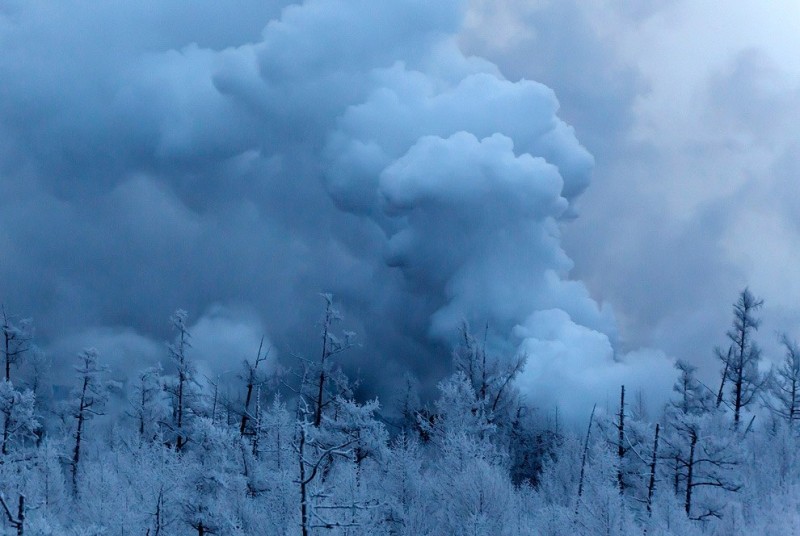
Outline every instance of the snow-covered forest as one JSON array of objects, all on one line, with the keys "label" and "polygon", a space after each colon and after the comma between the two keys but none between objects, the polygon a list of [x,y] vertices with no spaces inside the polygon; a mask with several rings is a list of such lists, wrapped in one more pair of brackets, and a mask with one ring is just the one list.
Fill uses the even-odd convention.
[{"label": "snow-covered forest", "polygon": [[110,377],[101,355],[91,347],[75,356],[72,377],[51,375],[47,358],[37,351],[31,322],[3,313],[2,350],[5,374],[0,385],[0,408],[3,429],[0,471],[5,534],[101,535],[278,534],[496,535],[543,534],[791,534],[800,521],[800,347],[784,336],[785,357],[780,367],[764,372],[756,339],[762,302],[745,288],[735,304],[726,346],[716,349],[721,371],[717,387],[700,383],[692,365],[678,360],[671,400],[660,412],[648,413],[640,393],[621,391],[618,406],[593,408],[584,434],[540,414],[517,388],[515,379],[531,355],[490,355],[482,338],[463,326],[452,356],[452,373],[441,380],[434,400],[421,400],[413,377],[407,374],[397,407],[384,407],[379,400],[358,400],[337,359],[355,343],[355,334],[339,330],[340,317],[331,295],[324,295],[317,356],[297,356],[292,368],[266,370],[271,348],[260,347],[242,358],[237,379],[224,387],[198,374],[185,312],[179,309],[170,319],[175,338],[164,348],[164,361],[121,380]]}]

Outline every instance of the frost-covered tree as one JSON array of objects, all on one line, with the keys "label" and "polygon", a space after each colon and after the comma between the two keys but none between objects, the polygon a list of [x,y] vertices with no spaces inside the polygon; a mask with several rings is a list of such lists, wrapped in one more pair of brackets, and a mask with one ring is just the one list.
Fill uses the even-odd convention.
[{"label": "frost-covered tree", "polygon": [[767,398],[767,404],[774,413],[782,419],[786,420],[790,428],[796,428],[795,422],[800,421],[800,349],[796,341],[792,340],[784,333],[780,338],[785,350],[784,359],[770,377],[768,384],[769,392],[772,398]]},{"label": "frost-covered tree", "polygon": [[364,467],[382,459],[387,438],[384,426],[375,419],[374,414],[378,408],[377,401],[360,404],[350,398],[337,396],[329,402],[330,415],[316,424],[317,406],[313,397],[310,404],[306,393],[310,391],[304,387],[308,376],[307,370],[303,377],[299,391],[294,437],[291,445],[294,452],[297,471],[294,481],[299,488],[301,533],[305,536],[317,528],[345,528],[371,534],[371,528],[375,523],[372,511],[378,507],[378,500],[368,493],[368,489],[363,482]]},{"label": "frost-covered tree", "polygon": [[235,506],[239,497],[244,498],[246,486],[244,476],[239,470],[242,465],[239,460],[240,450],[236,448],[240,439],[234,428],[216,426],[212,419],[205,417],[198,417],[193,426],[193,442],[184,450],[189,454],[183,458],[186,480],[185,485],[188,492],[184,494],[183,509],[185,523],[195,530],[198,536],[206,534],[232,534],[240,522]]},{"label": "frost-covered tree", "polygon": [[2,346],[3,362],[4,366],[5,380],[11,382],[11,365],[18,363],[22,355],[31,349],[31,341],[33,338],[33,332],[32,321],[28,319],[17,321],[5,311],[5,307],[2,307],[2,339]]},{"label": "frost-covered tree", "polygon": [[734,414],[734,426],[738,428],[741,418],[742,411],[754,401],[757,393],[764,383],[765,379],[758,369],[761,353],[760,349],[753,339],[753,334],[759,329],[760,321],[755,315],[763,305],[763,300],[755,297],[746,287],[740,294],[737,302],[733,305],[734,317],[732,328],[726,333],[732,344],[727,352],[716,351],[717,355],[723,363],[723,368],[720,392],[726,382],[730,382],[730,404]]},{"label": "frost-covered tree", "polygon": [[453,362],[455,370],[461,372],[469,381],[475,394],[476,399],[488,421],[501,426],[510,425],[520,404],[519,396],[514,381],[522,370],[527,359],[527,355],[519,354],[510,359],[503,359],[489,355],[486,345],[486,334],[483,341],[479,341],[470,333],[468,324],[464,323],[460,329],[460,342],[453,354]]},{"label": "frost-covered tree", "polygon": [[78,386],[73,392],[71,404],[71,415],[75,423],[71,461],[71,475],[73,494],[78,495],[78,477],[83,445],[85,441],[86,425],[95,416],[102,415],[107,396],[106,389],[102,378],[105,368],[98,361],[99,355],[96,349],[89,348],[82,351],[79,356],[78,364],[75,368],[78,380]]},{"label": "frost-covered tree", "polygon": [[675,364],[680,374],[672,390],[676,396],[668,403],[665,415],[668,424],[663,439],[664,447],[662,456],[666,479],[670,481],[675,495],[681,497],[683,508],[687,516],[697,520],[721,516],[721,510],[727,499],[720,497],[720,493],[739,491],[741,484],[737,469],[741,462],[741,453],[737,444],[739,440],[738,434],[729,430],[722,420],[722,414],[712,402],[712,394],[695,378],[695,368],[680,360]]},{"label": "frost-covered tree", "polygon": [[172,419],[171,427],[174,438],[176,451],[181,452],[186,444],[188,437],[187,431],[189,427],[190,414],[192,410],[191,405],[195,398],[196,374],[194,364],[187,355],[188,350],[191,346],[189,342],[190,336],[187,323],[188,313],[179,308],[170,318],[170,322],[176,334],[174,342],[168,345],[169,356],[175,368],[175,377],[167,387],[173,398]]},{"label": "frost-covered tree", "polygon": [[[25,496],[25,533],[47,535],[140,534],[158,536],[279,534],[472,535],[650,534],[654,535],[787,534],[800,507],[800,440],[791,424],[796,347],[789,343],[781,372],[776,371],[768,399],[775,418],[754,420],[746,429],[733,429],[725,407],[733,407],[731,374],[726,372],[725,405],[717,408],[711,390],[697,379],[695,367],[679,361],[673,396],[656,424],[625,395],[615,409],[593,416],[591,432],[577,439],[568,426],[552,428],[535,408],[529,408],[502,367],[494,368],[481,340],[462,336],[455,373],[439,382],[438,397],[423,404],[410,389],[399,397],[405,426],[399,421],[390,440],[377,400],[357,400],[333,358],[326,363],[322,404],[318,404],[319,359],[305,361],[304,379],[286,403],[278,392],[265,404],[263,368],[246,367],[243,386],[253,385],[249,405],[243,398],[229,406],[227,419],[205,409],[206,400],[191,370],[186,374],[182,451],[175,450],[175,409],[180,375],[162,378],[158,365],[128,378],[128,419],[90,419],[101,410],[105,393],[96,354],[82,355],[78,378],[61,425],[50,418],[34,433],[35,397],[11,383],[0,383],[0,419],[8,423],[5,453],[0,447],[0,491],[6,498],[12,518],[0,506],[0,533],[16,533],[18,497]],[[64,391],[41,375],[41,392],[58,395]],[[24,359],[18,377],[24,386],[31,359]],[[173,344],[173,359],[181,352],[180,328]],[[242,435],[242,409],[248,414]],[[189,338],[182,318],[184,342]]]},{"label": "frost-covered tree", "polygon": [[619,406],[614,413],[599,412],[595,418],[602,438],[606,447],[616,458],[614,462],[616,473],[615,481],[620,498],[633,510],[638,510],[647,503],[649,466],[651,457],[647,455],[650,451],[653,432],[650,424],[634,417],[628,409],[625,386],[620,386]]},{"label": "frost-covered tree", "polygon": [[[316,370],[314,376],[316,382],[312,382],[313,390],[313,423],[315,427],[320,427],[325,409],[337,394],[346,394],[346,381],[340,368],[333,366],[332,358],[352,347],[355,334],[348,331],[343,332],[342,337],[334,334],[334,324],[341,320],[341,315],[333,302],[332,294],[322,294],[326,305],[322,323],[321,337],[322,341],[322,347],[319,361],[316,365]],[[332,387],[333,383],[336,390],[335,394],[331,394]]]},{"label": "frost-covered tree", "polygon": [[327,464],[332,463],[334,457],[348,458],[352,456],[351,446],[354,442],[354,438],[344,438],[342,443],[330,445],[324,436],[324,431],[319,427],[315,425],[315,414],[310,409],[307,403],[301,398],[299,403],[298,416],[293,447],[295,452],[298,471],[295,482],[298,487],[299,495],[300,525],[302,536],[308,536],[315,527],[330,528],[337,526],[322,512],[318,512],[316,508],[316,500],[324,496],[320,493],[315,492],[315,485],[318,481]]},{"label": "frost-covered tree", "polygon": [[574,524],[580,534],[601,534],[621,536],[638,533],[633,512],[620,492],[617,477],[619,473],[619,454],[606,442],[599,441],[590,446],[582,495],[575,511]]},{"label": "frost-covered tree", "polygon": [[263,351],[264,338],[262,337],[255,360],[252,364],[247,360],[244,361],[246,389],[244,404],[240,424],[240,435],[244,436],[247,430],[248,420],[250,420],[250,407],[253,397],[254,389],[258,389],[264,381],[262,373],[259,370],[259,365],[267,359],[270,353],[270,349]]},{"label": "frost-covered tree", "polygon": [[33,392],[29,389],[21,392],[15,389],[11,382],[4,380],[0,380],[0,414],[3,420],[2,435],[2,441],[0,445],[0,453],[4,456],[9,454],[13,444],[21,442],[28,438],[33,438],[39,425],[35,412],[35,400]]},{"label": "frost-covered tree", "polygon": [[690,518],[697,519],[721,516],[721,507],[725,501],[712,496],[706,496],[699,500],[697,495],[700,490],[711,489],[730,492],[737,491],[742,488],[734,469],[741,463],[739,451],[732,437],[725,430],[708,425],[708,419],[689,417],[675,424],[675,431],[678,437],[682,439],[677,460],[681,469],[680,478],[682,482],[685,512]]},{"label": "frost-covered tree", "polygon": [[419,381],[411,372],[406,372],[403,377],[403,386],[398,405],[400,416],[400,428],[405,432],[418,431],[418,416],[422,408],[419,394],[420,386]]},{"label": "frost-covered tree", "polygon": [[385,465],[385,478],[380,478],[376,483],[385,502],[384,524],[392,534],[406,535],[410,536],[423,533],[434,507],[427,499],[425,478],[423,474],[423,456],[420,443],[415,435],[401,432],[393,441],[386,454]]},{"label": "frost-covered tree", "polygon": [[436,403],[436,418],[429,428],[430,444],[435,450],[431,453],[437,468],[432,491],[437,504],[441,505],[434,513],[435,524],[444,534],[505,534],[512,525],[509,516],[513,498],[513,486],[508,475],[508,458],[506,452],[496,439],[495,432],[498,426],[487,419],[486,407],[473,388],[473,384],[463,371],[459,370],[439,384],[439,397]]},{"label": "frost-covered tree", "polygon": [[668,403],[669,410],[685,415],[701,415],[710,411],[713,409],[713,394],[696,378],[696,367],[683,360],[676,360],[675,367],[679,372],[679,376],[673,387],[673,391],[677,396]]},{"label": "frost-covered tree", "polygon": [[163,370],[161,364],[140,371],[137,375],[129,401],[132,410],[130,414],[135,420],[139,439],[143,441],[153,441],[160,438],[162,424],[168,421],[170,413],[169,403],[164,388]]}]

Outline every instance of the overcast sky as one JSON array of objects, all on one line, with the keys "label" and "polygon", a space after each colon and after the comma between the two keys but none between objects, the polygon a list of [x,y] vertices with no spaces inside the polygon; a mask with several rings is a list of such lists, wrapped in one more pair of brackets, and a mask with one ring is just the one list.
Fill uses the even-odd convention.
[{"label": "overcast sky", "polygon": [[0,0],[0,297],[9,311],[35,319],[40,344],[59,363],[86,344],[97,346],[121,374],[163,358],[169,315],[178,306],[189,311],[198,358],[216,374],[234,369],[265,333],[282,360],[316,351],[322,291],[334,293],[345,317],[342,327],[359,333],[360,346],[344,358],[375,392],[391,393],[399,374],[409,368],[429,386],[442,377],[459,321],[489,327],[490,343],[498,354],[528,351],[532,360],[520,384],[539,403],[573,403],[554,380],[585,394],[580,404],[609,395],[621,382],[657,385],[667,396],[673,358],[687,358],[710,376],[716,372],[711,349],[724,341],[736,295],[746,284],[766,301],[761,341],[769,358],[777,358],[776,331],[800,335],[800,283],[794,269],[800,259],[800,194],[795,186],[800,110],[800,8],[793,1],[757,3],[655,0],[642,5],[607,1],[453,0],[316,0],[287,8],[288,1],[102,3]]}]

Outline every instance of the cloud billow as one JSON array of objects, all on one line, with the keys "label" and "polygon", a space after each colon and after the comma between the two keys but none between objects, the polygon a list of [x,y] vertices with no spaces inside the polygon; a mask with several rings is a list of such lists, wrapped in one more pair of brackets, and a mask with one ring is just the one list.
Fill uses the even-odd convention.
[{"label": "cloud billow", "polygon": [[[455,39],[465,10],[461,2],[315,0],[287,7],[249,41],[235,42],[228,33],[181,43],[158,38],[149,43],[140,35],[164,32],[149,15],[126,19],[139,30],[124,32],[107,45],[92,32],[108,13],[46,14],[37,3],[2,18],[5,35],[24,43],[27,28],[40,37],[67,21],[75,24],[49,43],[65,51],[62,55],[41,44],[0,59],[0,76],[15,80],[0,91],[0,181],[8,194],[0,201],[3,249],[7,258],[0,270],[2,296],[11,306],[35,317],[52,349],[60,354],[101,332],[108,348],[114,333],[155,340],[169,337],[165,319],[174,307],[188,308],[204,335],[197,356],[216,354],[208,332],[216,330],[224,342],[243,332],[253,345],[261,328],[284,356],[315,347],[320,290],[333,292],[341,302],[348,325],[359,332],[362,346],[346,359],[378,393],[391,391],[392,373],[411,368],[430,385],[446,369],[450,343],[461,320],[490,325],[497,352],[530,351],[532,363],[553,362],[553,340],[565,346],[595,344],[610,370],[622,366],[614,360],[615,321],[609,309],[596,304],[582,283],[567,279],[572,264],[560,245],[560,223],[574,216],[574,202],[589,184],[593,160],[558,114],[554,92],[537,82],[506,80],[492,62],[462,54]],[[544,310],[552,329],[546,338],[530,325]],[[541,366],[532,364],[526,380],[535,392]],[[124,348],[152,348],[142,341]],[[211,3],[197,7],[214,13]]]}]

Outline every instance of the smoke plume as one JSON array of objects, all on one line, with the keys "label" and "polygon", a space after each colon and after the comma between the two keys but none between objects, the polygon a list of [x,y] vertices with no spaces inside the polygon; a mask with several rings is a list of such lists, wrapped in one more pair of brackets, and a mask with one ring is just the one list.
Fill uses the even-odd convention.
[{"label": "smoke plume", "polygon": [[[527,351],[530,362],[519,383],[533,401],[580,411],[622,383],[669,376],[667,360],[658,355],[616,356],[616,326],[611,309],[594,301],[583,284],[569,279],[572,263],[561,246],[560,227],[576,216],[574,202],[589,185],[593,159],[558,115],[558,101],[550,89],[533,81],[508,81],[492,62],[463,54],[456,41],[466,7],[457,0],[309,0],[299,5],[247,4],[227,22],[218,19],[213,3],[199,3],[204,23],[194,27],[198,12],[184,21],[177,3],[137,7],[124,2],[96,12],[78,4],[51,10],[42,2],[18,3],[1,12],[0,109],[0,241],[5,258],[0,270],[0,294],[11,308],[36,317],[42,341],[59,361],[82,343],[105,346],[120,370],[132,370],[158,358],[154,343],[170,337],[166,320],[175,307],[186,308],[195,320],[195,354],[220,374],[255,353],[262,332],[282,357],[316,351],[322,291],[332,292],[341,305],[347,327],[359,333],[360,346],[343,359],[375,393],[392,394],[397,373],[410,368],[430,387],[445,370],[459,323],[489,326],[491,350],[501,356]],[[170,16],[176,26],[163,28],[153,10]],[[259,16],[265,23],[259,35],[252,24]]]}]

